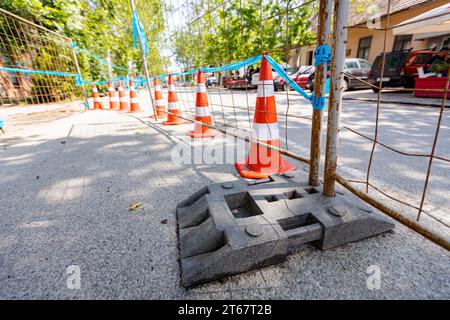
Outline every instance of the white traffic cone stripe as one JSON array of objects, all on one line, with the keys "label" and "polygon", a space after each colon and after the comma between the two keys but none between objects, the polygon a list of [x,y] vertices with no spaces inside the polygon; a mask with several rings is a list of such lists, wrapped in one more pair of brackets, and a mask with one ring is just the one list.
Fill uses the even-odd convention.
[{"label": "white traffic cone stripe", "polygon": [[258,80],[257,83],[257,85],[273,85],[273,80]]},{"label": "white traffic cone stripe", "polygon": [[122,102],[127,102],[127,98],[125,97],[119,97],[119,101]]},{"label": "white traffic cone stripe", "polygon": [[98,92],[98,90],[95,86],[93,89],[92,87],[92,92]]},{"label": "white traffic cone stripe", "polygon": [[175,92],[175,86],[173,85],[169,85],[168,88],[168,90],[173,92],[174,90]]},{"label": "white traffic cone stripe", "polygon": [[93,101],[96,102],[100,102],[100,99],[98,98],[94,98]]},{"label": "white traffic cone stripe", "polygon": [[279,139],[279,128],[278,123],[267,124],[253,123],[252,130],[252,137],[257,140],[264,141]]},{"label": "white traffic cone stripe", "polygon": [[179,109],[178,104],[179,106],[178,102],[168,102],[168,109],[171,110],[175,110]]},{"label": "white traffic cone stripe", "polygon": [[130,103],[138,103],[138,101],[139,103],[138,98],[130,98]]},{"label": "white traffic cone stripe", "polygon": [[134,86],[130,86],[130,91],[135,91],[135,87]]},{"label": "white traffic cone stripe", "polygon": [[108,87],[108,92],[114,92],[115,91],[113,87]]},{"label": "white traffic cone stripe", "polygon": [[117,102],[118,101],[117,97],[113,97],[115,96],[111,97],[110,98],[110,102]]},{"label": "white traffic cone stripe", "polygon": [[161,89],[160,85],[156,85],[154,88],[155,91],[161,91]]},{"label": "white traffic cone stripe", "polygon": [[206,116],[210,116],[210,112],[209,107],[196,107],[195,110],[195,116],[203,117]]},{"label": "white traffic cone stripe", "polygon": [[124,89],[121,85],[119,88],[118,86],[118,91],[124,91]]},{"label": "white traffic cone stripe", "polygon": [[164,106],[164,100],[162,99],[157,99],[159,100],[154,100],[155,102],[155,106]]},{"label": "white traffic cone stripe", "polygon": [[257,93],[257,97],[269,97],[274,96],[274,87],[273,82],[272,80],[268,81],[267,80],[263,82],[269,82],[271,83],[258,84]]},{"label": "white traffic cone stripe", "polygon": [[196,87],[197,92],[205,92],[206,94],[206,88],[205,84],[197,84],[197,89]]}]

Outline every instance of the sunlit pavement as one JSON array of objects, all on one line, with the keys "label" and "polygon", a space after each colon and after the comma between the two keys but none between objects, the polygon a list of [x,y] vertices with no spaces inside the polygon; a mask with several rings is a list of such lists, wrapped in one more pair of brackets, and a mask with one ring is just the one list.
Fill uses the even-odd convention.
[{"label": "sunlit pavement", "polygon": [[[50,114],[35,118],[35,123],[21,119],[9,119],[16,129],[0,137],[0,220],[0,298],[198,298],[202,299],[225,298],[318,299],[367,298],[448,298],[450,294],[450,258],[449,253],[398,223],[394,232],[323,252],[309,246],[280,264],[232,277],[186,291],[180,286],[175,211],[177,203],[209,183],[238,178],[232,164],[193,164],[173,163],[170,152],[179,144],[193,144],[184,136],[193,124],[170,127],[149,122],[150,106],[148,93],[141,91],[140,96],[145,113],[133,115],[108,111],[92,111],[66,114],[55,119]],[[437,108],[384,104],[381,115],[380,141],[405,150],[424,153],[430,151],[437,118]],[[374,183],[380,183],[398,196],[416,201],[422,188],[427,159],[407,158],[377,146],[372,174]],[[339,172],[346,177],[364,177],[371,144],[347,130],[341,129]],[[211,92],[210,97],[215,121],[234,125],[241,129],[248,128],[248,111],[228,109],[223,112],[219,105],[237,105],[254,107],[255,96],[242,91]],[[438,214],[449,211],[449,172],[447,164],[435,162],[428,196],[427,209]],[[345,101],[341,122],[368,135],[373,134],[375,109],[373,103]],[[288,118],[288,149],[307,157],[310,137],[309,119]],[[287,96],[283,92],[277,94],[278,110],[299,116],[311,116],[311,107],[297,95]],[[449,116],[445,115],[436,153],[449,158]],[[379,266],[381,274],[381,289],[369,289],[367,269],[372,265]],[[67,269],[71,265],[80,269],[80,289],[69,288]],[[188,89],[179,94],[186,112],[193,110],[194,93]],[[280,133],[285,147],[286,120],[280,115]],[[218,144],[225,138],[221,135],[205,143]],[[134,212],[127,209],[136,202],[143,202]],[[294,161],[299,168],[308,169]]]}]

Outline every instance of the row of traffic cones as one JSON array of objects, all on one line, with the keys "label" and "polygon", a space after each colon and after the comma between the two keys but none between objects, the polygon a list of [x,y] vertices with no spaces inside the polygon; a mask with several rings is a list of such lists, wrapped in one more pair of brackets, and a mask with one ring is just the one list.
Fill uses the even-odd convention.
[{"label": "row of traffic cones", "polygon": [[[272,70],[264,55],[263,55],[260,69],[256,105],[252,129],[252,140],[272,146],[280,149],[279,129],[276,108]],[[267,178],[270,174],[283,173],[295,169],[293,165],[282,158],[278,150],[269,148],[251,141],[248,155],[244,160],[236,162],[235,167],[243,178],[255,179]],[[199,70],[197,74],[197,84],[195,106],[195,117],[194,130],[189,131],[187,135],[193,138],[199,138],[214,137],[220,133],[216,130],[210,128],[212,121],[207,98],[204,74]],[[154,100],[157,118],[167,118],[162,125],[179,125],[189,122],[180,117],[181,111],[172,75],[168,75],[168,112],[165,111],[164,101],[158,79],[154,77]],[[132,80],[130,80],[130,107],[128,105],[123,88],[120,82],[118,86],[119,96],[119,105],[116,98],[114,89],[109,82],[108,87],[110,106],[109,110],[115,110],[133,112],[141,112]],[[93,86],[94,109],[102,109],[97,89]]]},{"label": "row of traffic cones", "polygon": [[132,80],[130,80],[130,91],[129,102],[121,82],[119,79],[118,84],[118,98],[116,92],[111,81],[108,82],[108,88],[109,108],[104,108],[100,100],[100,96],[97,88],[95,84],[92,85],[92,97],[94,101],[94,110],[104,110],[121,111],[133,113],[142,112],[140,105],[137,98],[137,94]]}]

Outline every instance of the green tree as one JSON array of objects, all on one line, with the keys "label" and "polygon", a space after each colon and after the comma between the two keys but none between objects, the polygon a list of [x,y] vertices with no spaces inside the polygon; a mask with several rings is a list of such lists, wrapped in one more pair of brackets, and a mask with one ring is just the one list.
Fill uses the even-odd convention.
[{"label": "green tree", "polygon": [[[142,65],[138,48],[134,49],[133,44],[131,10],[129,0],[3,0],[1,7],[6,10],[18,15],[37,24],[70,37],[77,45],[102,58],[109,59],[115,65],[129,68],[129,62],[136,66],[136,74],[142,74]],[[158,49],[162,42],[162,33],[164,29],[163,0],[136,0],[136,7],[145,28],[151,52],[147,58],[150,73],[161,73],[163,69],[163,60]],[[78,57],[83,77],[87,80],[103,80],[109,78],[111,70],[105,65],[90,57],[80,53]],[[113,75],[124,75],[126,71],[112,69]]]},{"label": "green tree", "polygon": [[[281,0],[273,1],[251,0],[233,0],[229,1],[217,0],[201,0],[199,1],[188,1],[186,5],[188,10],[184,17],[186,24],[173,32],[173,48],[177,61],[186,67],[197,67],[201,65],[215,65],[241,59],[260,54],[264,51],[271,51],[271,55],[278,60],[282,60],[290,47],[311,44],[315,39],[312,22],[317,10],[317,3],[298,0]],[[172,8],[172,14],[176,14],[174,11],[180,8]]]}]

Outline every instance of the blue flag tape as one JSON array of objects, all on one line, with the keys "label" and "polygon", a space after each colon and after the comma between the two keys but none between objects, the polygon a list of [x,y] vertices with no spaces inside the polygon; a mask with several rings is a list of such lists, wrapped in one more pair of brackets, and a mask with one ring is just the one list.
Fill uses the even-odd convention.
[{"label": "blue flag tape", "polygon": [[143,54],[146,56],[150,55],[149,54],[149,46],[145,32],[144,28],[140,19],[136,11],[133,10],[132,14],[133,30],[133,38],[134,48],[137,48],[137,40],[139,36],[139,41],[141,42],[143,49]]},{"label": "blue flag tape", "polygon": [[315,67],[326,63],[331,63],[331,52],[330,47],[326,44],[318,46],[317,46],[314,52]]}]

